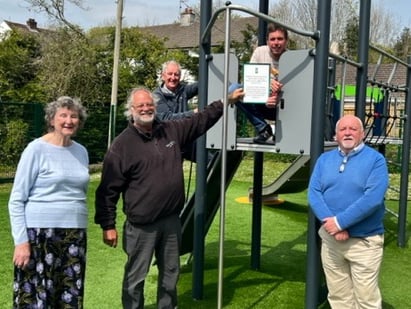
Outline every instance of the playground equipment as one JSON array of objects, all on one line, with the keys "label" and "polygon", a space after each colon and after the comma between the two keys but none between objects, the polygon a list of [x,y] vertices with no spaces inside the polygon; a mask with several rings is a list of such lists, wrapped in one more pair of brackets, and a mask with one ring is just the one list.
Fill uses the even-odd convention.
[{"label": "playground equipment", "polygon": [[[227,150],[259,151],[290,154],[301,154],[310,155],[311,102],[313,83],[313,70],[314,58],[310,50],[295,50],[284,53],[280,59],[280,79],[284,85],[283,90],[284,95],[281,103],[277,110],[277,118],[275,122],[275,145],[269,144],[253,144],[251,137],[238,139],[236,129],[236,118],[234,109],[229,109],[227,128]],[[218,67],[223,68],[225,62],[221,61],[222,55],[214,55],[210,61],[211,68],[209,77],[210,87],[209,100],[216,99],[211,96],[215,93],[223,93],[223,80],[217,70]],[[222,149],[221,134],[223,127],[223,122],[221,119],[207,134],[207,148],[212,149]],[[237,61],[230,61],[230,68],[238,68]]]},{"label": "playground equipment", "polygon": [[[356,69],[355,103],[353,112],[365,122],[368,132],[366,141],[382,150],[391,140],[389,134],[395,126],[391,124],[398,121],[402,137],[395,139],[402,142],[401,156],[402,158],[398,234],[398,245],[404,246],[407,202],[409,158],[411,126],[406,116],[411,113],[411,98],[408,94],[411,84],[411,80],[407,77],[407,85],[399,87],[390,85],[389,80],[385,82],[369,79],[368,74],[369,28],[371,0],[360,1],[360,32],[357,62],[329,53],[329,36],[331,1],[318,0],[318,26],[315,32],[304,31],[284,25],[267,15],[269,0],[260,2],[260,12],[256,12],[241,6],[231,5],[228,1],[225,8],[219,9],[211,16],[211,4],[207,1],[201,1],[200,34],[201,32],[199,74],[202,78],[199,85],[199,104],[202,109],[212,96],[208,93],[210,77],[214,74],[210,68],[221,68],[216,75],[220,81],[211,87],[227,100],[228,85],[232,77],[230,73],[230,17],[231,11],[242,11],[260,18],[259,29],[259,44],[265,44],[265,22],[277,22],[290,31],[300,35],[312,38],[315,42],[316,48],[311,51],[286,52],[280,60],[280,80],[285,79],[284,94],[284,105],[279,114],[276,124],[276,146],[254,145],[244,140],[238,141],[230,124],[234,111],[227,107],[217,131],[220,135],[212,131],[198,141],[196,192],[194,201],[193,222],[194,235],[193,240],[193,298],[202,299],[204,247],[204,236],[207,207],[206,194],[207,179],[206,156],[203,148],[221,149],[220,214],[220,235],[218,304],[220,309],[222,303],[224,236],[225,190],[232,171],[228,172],[228,153],[238,151],[255,151],[255,161],[253,197],[251,268],[259,268],[261,222],[261,198],[263,194],[262,178],[263,152],[291,153],[303,156],[309,156],[310,172],[321,153],[325,150],[324,140],[332,138],[332,129],[335,122],[341,114],[337,112],[334,105],[336,69],[329,65],[332,59],[344,66],[351,65]],[[319,225],[313,214],[309,212],[308,224],[307,257],[306,308],[316,308],[321,301],[319,241],[316,231]],[[210,30],[220,13],[226,13],[226,42],[223,66],[216,65],[217,58],[210,53]],[[390,115],[391,108],[397,109],[398,105],[391,105],[394,92],[401,92],[404,96],[404,112],[402,116]],[[375,100],[373,94],[367,106],[367,87],[381,86],[384,94],[382,100]],[[411,65],[378,50],[381,54],[390,58],[406,68],[407,76],[411,76]],[[345,102],[345,79],[341,80],[342,96],[341,102]],[[307,104],[300,104],[301,98],[298,93],[304,93],[304,100]],[[307,168],[308,159],[301,167]],[[300,91],[301,85],[310,85]]]}]

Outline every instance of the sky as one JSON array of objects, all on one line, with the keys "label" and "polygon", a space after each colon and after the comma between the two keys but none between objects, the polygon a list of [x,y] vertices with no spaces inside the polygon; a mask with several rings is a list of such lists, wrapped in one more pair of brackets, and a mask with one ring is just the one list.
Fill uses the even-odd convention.
[{"label": "sky", "polygon": [[[172,23],[178,20],[180,12],[184,10],[187,6],[194,6],[198,4],[200,0],[123,0],[123,26],[146,26]],[[65,15],[68,20],[75,24],[79,25],[84,29],[107,25],[113,25],[116,19],[117,3],[115,0],[83,0],[88,10],[81,10],[74,7],[66,0]],[[34,18],[38,23],[39,27],[47,28],[50,23],[45,13],[40,13],[28,10],[28,3],[23,0],[0,0],[0,22],[7,20],[23,24],[30,18]],[[411,0],[370,0],[380,2],[397,20],[401,27],[407,27],[411,28]],[[231,0],[231,4],[242,5],[258,11],[259,0]],[[213,1],[213,3],[223,3],[226,1]],[[269,2],[273,3],[276,1],[272,0]]]},{"label": "sky", "polygon": [[[180,12],[184,10],[187,6],[196,5],[200,0],[128,0],[123,0],[123,25],[128,26],[132,26],[136,25],[143,26],[165,24],[172,23],[178,21]],[[114,0],[82,0],[89,9],[85,11],[77,8],[72,5],[66,0],[65,14],[66,18],[72,22],[81,26],[85,29],[115,23],[117,11],[117,2]],[[28,18],[34,18],[38,23],[38,27],[45,27],[49,24],[45,13],[38,13],[27,10],[28,4],[23,0],[0,0],[0,21],[7,20],[20,23],[25,23]],[[258,0],[252,0],[253,4],[248,7],[254,9],[258,9]],[[232,2],[233,3],[243,5],[248,2],[245,0]],[[219,2],[224,3],[224,1]]]}]

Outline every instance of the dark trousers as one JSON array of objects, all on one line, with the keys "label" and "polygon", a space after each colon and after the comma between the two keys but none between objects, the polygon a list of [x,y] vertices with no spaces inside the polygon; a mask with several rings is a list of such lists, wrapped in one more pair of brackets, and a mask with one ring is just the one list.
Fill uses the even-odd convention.
[{"label": "dark trousers", "polygon": [[144,308],[144,287],[145,279],[149,271],[153,256],[155,256],[158,269],[157,308],[170,309],[177,307],[177,291],[176,287],[179,275],[180,267],[180,262],[179,255],[181,244],[181,224],[178,215],[173,215],[148,225],[134,225],[127,221],[125,222],[123,232],[123,249],[127,255],[127,261],[125,267],[122,292],[122,301],[124,309],[133,309]]},{"label": "dark trousers", "polygon": [[276,120],[276,109],[272,108],[267,108],[265,104],[256,104],[244,103],[239,101],[236,105],[245,115],[255,128],[258,133],[262,132],[266,127],[268,123],[264,119],[272,120]]},{"label": "dark trousers", "polygon": [[[239,100],[236,104],[237,108],[241,110],[255,128],[258,133],[262,132],[266,127],[268,123],[264,119],[272,120],[276,120],[276,108],[267,108],[265,104],[256,104],[244,103]],[[243,84],[234,83],[229,86],[228,92],[231,93],[235,90],[239,88],[243,88]]]}]

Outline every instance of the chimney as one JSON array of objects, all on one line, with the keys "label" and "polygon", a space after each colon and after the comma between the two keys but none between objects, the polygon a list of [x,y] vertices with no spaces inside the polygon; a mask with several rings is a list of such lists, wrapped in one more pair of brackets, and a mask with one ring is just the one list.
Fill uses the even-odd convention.
[{"label": "chimney", "polygon": [[180,20],[180,25],[183,26],[189,26],[193,24],[194,23],[195,15],[192,8],[187,8],[181,13]]},{"label": "chimney", "polygon": [[37,30],[37,21],[36,23],[35,19],[31,18],[29,19],[28,19],[26,23],[29,28],[29,29],[33,30]]}]

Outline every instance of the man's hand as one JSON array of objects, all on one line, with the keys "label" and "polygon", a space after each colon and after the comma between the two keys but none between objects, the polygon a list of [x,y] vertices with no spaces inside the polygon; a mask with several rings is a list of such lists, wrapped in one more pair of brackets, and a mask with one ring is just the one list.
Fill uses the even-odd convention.
[{"label": "man's hand", "polygon": [[268,98],[266,102],[266,107],[269,108],[274,108],[276,107],[278,103],[279,97],[278,93],[271,93],[273,94],[269,97]]},{"label": "man's hand", "polygon": [[231,105],[235,104],[238,101],[244,97],[245,93],[242,88],[237,88],[239,89],[236,89],[231,93],[228,95],[228,103]]},{"label": "man's hand", "polygon": [[271,82],[270,89],[273,94],[275,93],[277,94],[282,90],[283,84],[278,81],[279,80],[273,79]]},{"label": "man's hand", "polygon": [[103,240],[105,244],[111,247],[116,247],[118,242],[118,235],[116,229],[111,229],[109,230],[103,230]]},{"label": "man's hand", "polygon": [[323,225],[325,229],[330,235],[334,235],[340,231],[336,223],[335,218],[336,217],[328,217],[323,220]]},{"label": "man's hand", "polygon": [[24,268],[28,265],[30,257],[30,246],[28,242],[26,242],[15,246],[15,248],[13,258],[13,262],[16,267],[20,268]]},{"label": "man's hand", "polygon": [[341,231],[336,233],[334,236],[337,241],[345,241],[349,239],[349,234],[347,230],[343,230]]}]

